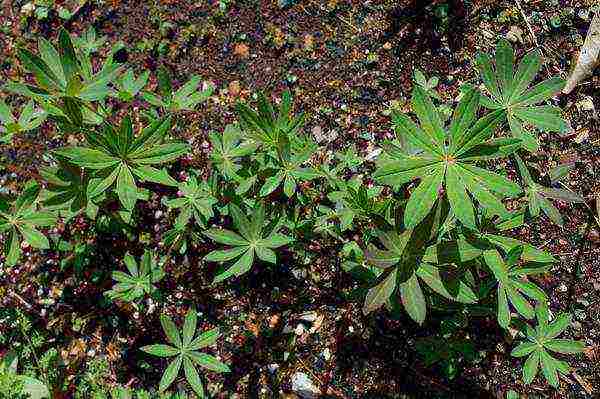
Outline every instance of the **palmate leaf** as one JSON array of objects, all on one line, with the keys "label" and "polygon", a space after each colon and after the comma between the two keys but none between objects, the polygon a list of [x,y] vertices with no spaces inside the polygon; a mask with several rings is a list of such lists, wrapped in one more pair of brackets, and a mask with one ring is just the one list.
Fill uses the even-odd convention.
[{"label": "palmate leaf", "polygon": [[152,255],[150,251],[146,250],[141,260],[139,268],[135,259],[131,254],[127,253],[124,258],[124,262],[128,270],[129,274],[119,271],[113,271],[112,277],[117,283],[104,295],[113,300],[120,300],[128,302],[135,302],[147,295],[153,294],[158,289],[154,284],[158,283],[164,276],[164,272]]},{"label": "palmate leaf", "polygon": [[240,160],[244,157],[254,153],[258,146],[255,142],[242,140],[242,135],[238,125],[226,125],[222,136],[212,131],[209,135],[212,148],[210,157],[212,164],[226,177],[240,182],[243,178],[236,173],[241,169]]},{"label": "palmate leaf", "polygon": [[527,319],[532,319],[534,316],[534,308],[527,299],[528,298],[535,300],[539,302],[548,300],[545,294],[539,287],[529,281],[524,281],[523,277],[528,274],[526,269],[517,265],[519,259],[525,251],[522,247],[515,247],[508,254],[507,258],[504,260],[496,249],[485,250],[483,255],[485,262],[491,270],[494,277],[497,282],[497,296],[498,300],[497,309],[497,317],[499,325],[503,328],[508,328],[511,320],[509,304],[522,316]]},{"label": "palmate leaf", "polygon": [[168,341],[176,346],[157,344],[145,346],[139,349],[149,354],[161,357],[175,357],[165,370],[159,384],[159,389],[162,393],[174,382],[182,366],[187,381],[197,395],[204,398],[204,390],[202,381],[195,364],[212,371],[222,373],[230,372],[230,368],[211,354],[196,352],[198,350],[215,343],[220,334],[218,329],[213,329],[197,335],[197,314],[194,308],[190,308],[185,317],[183,328],[180,334],[172,318],[161,314],[160,321]]},{"label": "palmate leaf", "polygon": [[272,250],[290,244],[293,239],[278,232],[279,226],[266,232],[264,227],[265,217],[265,211],[263,203],[257,203],[249,219],[236,204],[230,203],[229,208],[234,226],[239,232],[239,234],[229,230],[216,228],[212,228],[202,233],[217,243],[233,247],[225,250],[215,250],[205,256],[204,261],[221,262],[236,260],[233,264],[216,276],[213,283],[217,283],[236,276],[244,274],[250,270],[256,257],[263,261],[274,264],[276,263],[276,256]]},{"label": "palmate leaf", "polygon": [[567,363],[552,356],[550,352],[555,352],[563,354],[574,354],[583,352],[585,348],[584,342],[565,339],[559,339],[555,338],[563,332],[568,326],[571,320],[570,315],[563,313],[558,315],[552,323],[548,324],[548,310],[546,302],[542,301],[536,306],[535,313],[538,323],[534,329],[527,325],[528,332],[526,336],[528,340],[520,343],[512,350],[511,355],[515,357],[527,357],[523,367],[523,379],[526,384],[531,383],[537,374],[540,367],[544,376],[548,383],[554,387],[558,387],[559,383],[558,374],[567,375],[570,371],[570,367]]},{"label": "palmate leaf", "polygon": [[408,201],[404,215],[404,223],[407,228],[413,228],[421,222],[431,210],[439,197],[440,188],[443,188],[455,216],[465,227],[476,230],[476,220],[473,199],[490,214],[504,216],[508,213],[501,201],[502,198],[517,196],[523,191],[518,185],[501,175],[476,166],[476,162],[504,157],[519,149],[514,141],[499,141],[493,138],[494,131],[500,126],[505,117],[505,110],[496,110],[477,120],[480,96],[474,89],[467,87],[455,111],[448,130],[443,127],[430,100],[425,98],[420,88],[416,87],[413,93],[413,107],[422,125],[418,126],[404,115],[394,114],[393,118],[397,134],[405,137],[421,152],[413,155],[404,153],[402,149],[391,143],[385,146],[386,156],[379,164],[374,176],[377,182],[398,187],[417,178],[421,180],[419,185],[414,189]]},{"label": "palmate leaf", "polygon": [[[120,73],[120,66],[113,62],[112,56],[107,58],[103,64],[101,70],[94,74],[92,68],[92,62],[89,58],[90,54],[72,43],[78,41],[73,39],[65,29],[59,31],[58,49],[49,42],[41,37],[38,41],[38,56],[25,48],[18,49],[17,54],[23,68],[35,76],[36,86],[13,83],[6,86],[7,90],[30,97],[38,101],[48,101],[55,109],[59,110],[62,119],[77,127],[81,127],[84,120],[88,123],[93,121],[89,119],[73,118],[74,111],[81,113],[81,109],[75,109],[71,106],[79,101],[89,106],[89,102],[102,100],[110,94],[110,85]],[[57,112],[51,112],[52,117],[58,116]]]},{"label": "palmate leaf", "polygon": [[132,210],[140,196],[139,182],[149,182],[173,186],[177,185],[176,181],[170,177],[166,171],[157,169],[153,167],[174,161],[188,151],[189,144],[173,142],[164,142],[171,125],[171,117],[166,117],[153,122],[148,127],[144,128],[139,136],[135,136],[131,118],[125,117],[118,129],[106,124],[101,132],[91,131],[86,132],[87,146],[62,148],[55,151],[55,155],[83,168],[92,170],[90,181],[87,191],[88,197],[92,198],[108,190],[113,189],[124,209],[128,211]]},{"label": "palmate leaf", "polygon": [[523,181],[526,186],[526,190],[528,202],[528,210],[530,215],[534,217],[539,216],[540,210],[545,213],[547,217],[559,226],[563,226],[563,220],[561,214],[549,199],[555,199],[570,203],[582,203],[586,201],[579,195],[573,192],[567,190],[544,187],[536,182],[531,175],[525,163],[519,155],[515,154],[515,158],[517,162],[519,172]]},{"label": "palmate leaf", "polygon": [[530,124],[541,131],[552,132],[564,132],[568,128],[559,108],[547,105],[537,105],[558,94],[564,85],[564,81],[559,78],[551,78],[529,88],[541,67],[541,54],[538,49],[527,53],[523,58],[514,72],[514,52],[508,41],[503,39],[498,42],[496,50],[495,63],[488,55],[479,55],[477,59],[477,65],[485,87],[491,96],[484,98],[483,104],[490,109],[501,109],[506,111],[505,116],[514,137],[522,139],[522,147],[529,151],[535,151],[540,147],[535,134],[525,127]]},{"label": "palmate leaf", "polygon": [[428,247],[426,243],[435,225],[435,218],[430,216],[415,229],[406,230],[400,233],[393,231],[380,231],[377,236],[386,249],[382,250],[372,246],[367,249],[366,256],[368,263],[383,270],[374,284],[367,293],[362,311],[367,314],[388,303],[396,293],[410,317],[420,324],[424,322],[426,315],[426,300],[420,281],[424,282],[432,291],[447,299],[464,303],[475,303],[478,298],[468,284],[462,280],[457,264],[471,260],[481,255],[482,251],[464,241],[456,242],[445,242]]},{"label": "palmate leaf", "polygon": [[21,242],[24,241],[32,247],[38,249],[47,249],[51,247],[49,241],[46,237],[38,228],[49,227],[56,223],[57,218],[54,213],[40,210],[38,205],[41,188],[38,183],[31,181],[26,184],[24,189],[21,194],[12,204],[6,203],[0,208],[0,232],[4,237],[4,248],[5,262],[7,266],[13,266],[19,261],[21,254]]},{"label": "palmate leaf", "polygon": [[171,209],[178,209],[180,212],[175,224],[181,228],[187,224],[193,218],[194,222],[199,226],[204,227],[207,221],[214,216],[213,206],[217,204],[217,199],[213,196],[212,191],[207,182],[203,180],[199,173],[195,171],[191,171],[187,181],[178,184],[180,196],[177,198],[165,201],[165,205]]}]

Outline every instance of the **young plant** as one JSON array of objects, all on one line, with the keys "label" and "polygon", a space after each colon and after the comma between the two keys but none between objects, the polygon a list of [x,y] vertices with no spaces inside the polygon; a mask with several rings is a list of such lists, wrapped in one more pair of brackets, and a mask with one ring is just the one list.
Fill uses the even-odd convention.
[{"label": "young plant", "polygon": [[540,50],[531,51],[523,57],[515,72],[514,67],[514,52],[508,40],[503,39],[498,42],[494,62],[490,56],[482,53],[477,56],[476,63],[486,88],[490,97],[484,96],[481,103],[486,107],[493,110],[503,110],[513,136],[522,140],[522,147],[529,151],[537,151],[539,144],[537,137],[534,133],[526,128],[526,124],[532,125],[543,131],[552,132],[564,132],[567,128],[566,123],[562,117],[560,108],[548,105],[538,105],[558,94],[565,84],[563,79],[554,77],[529,87],[534,80],[541,66]]},{"label": "young plant", "polygon": [[554,352],[562,354],[574,354],[583,352],[585,346],[583,342],[566,339],[562,339],[556,338],[571,324],[571,315],[564,313],[559,314],[550,324],[548,307],[545,302],[541,302],[536,306],[535,313],[538,324],[533,328],[528,324],[526,324],[526,336],[528,341],[520,343],[510,354],[515,357],[523,357],[528,356],[523,366],[523,379],[526,384],[530,384],[537,374],[540,367],[544,376],[548,383],[554,387],[558,387],[559,383],[558,374],[567,375],[570,371],[570,367],[567,363],[552,356],[550,352]]},{"label": "young plant", "polygon": [[207,221],[214,216],[213,206],[219,202],[213,195],[210,187],[196,171],[190,171],[190,176],[187,181],[178,184],[178,192],[181,196],[166,201],[165,204],[169,209],[179,209],[179,214],[176,220],[176,225],[182,227],[188,224],[192,218],[197,226],[205,227]]},{"label": "young plant", "polygon": [[146,85],[148,81],[149,77],[149,71],[145,71],[136,78],[134,74],[133,70],[130,69],[118,77],[115,82],[115,85],[117,89],[116,97],[123,101],[129,102],[133,100],[136,96]]},{"label": "young plant", "polygon": [[33,101],[29,101],[22,109],[20,115],[17,117],[14,116],[11,110],[4,101],[5,100],[0,99],[0,127],[4,130],[0,132],[0,143],[8,143],[14,134],[35,129],[41,125],[45,120],[47,116],[46,112],[40,109],[36,109]]},{"label": "young plant", "polygon": [[49,249],[50,245],[48,240],[44,234],[37,229],[39,227],[46,227],[53,226],[57,220],[56,216],[50,212],[39,210],[37,204],[40,191],[40,186],[35,182],[29,182],[21,194],[12,205],[0,197],[0,231],[4,236],[4,252],[6,265],[11,266],[15,265],[20,258],[22,251],[21,241],[23,240],[28,243],[31,247],[39,249]]},{"label": "young plant", "polygon": [[23,68],[34,75],[36,82],[36,86],[15,82],[8,83],[5,88],[9,91],[29,97],[39,102],[48,111],[49,115],[66,125],[80,127],[85,123],[100,123],[102,118],[98,119],[97,113],[89,103],[93,101],[101,101],[110,94],[109,84],[118,76],[121,67],[109,56],[98,73],[94,73],[89,55],[74,46],[71,38],[66,30],[61,29],[59,33],[58,50],[49,42],[43,38],[38,39],[38,50],[39,56],[24,48],[18,49],[18,56]]},{"label": "young plant", "polygon": [[475,198],[481,207],[491,214],[504,216],[508,213],[499,198],[515,196],[523,192],[517,184],[498,174],[474,165],[479,161],[504,157],[519,148],[519,140],[511,139],[492,139],[494,131],[503,121],[505,111],[497,110],[477,120],[479,107],[480,95],[472,89],[467,89],[455,111],[449,128],[445,129],[430,99],[420,87],[416,86],[413,92],[412,106],[421,123],[420,128],[407,116],[395,113],[393,119],[399,134],[404,135],[412,145],[418,148],[421,152],[415,155],[409,154],[393,143],[388,143],[386,150],[388,156],[381,162],[374,176],[376,181],[396,187],[420,178],[421,182],[411,194],[405,209],[404,220],[406,228],[413,228],[428,215],[439,197],[439,191],[443,186],[454,215],[466,227],[477,231],[476,215],[469,193]]},{"label": "young plant", "polygon": [[517,162],[519,172],[525,186],[525,192],[527,196],[528,204],[528,209],[530,216],[537,217],[540,213],[540,209],[545,213],[547,217],[559,226],[563,226],[563,219],[559,211],[551,202],[552,199],[561,200],[570,203],[584,203],[585,201],[582,197],[570,191],[554,188],[545,187],[535,182],[530,173],[528,168],[523,161],[520,156],[515,154],[515,158]]},{"label": "young plant", "polygon": [[199,366],[215,372],[222,373],[230,372],[229,367],[210,354],[197,351],[215,343],[220,336],[219,328],[215,328],[200,334],[196,335],[197,315],[195,309],[190,309],[186,315],[182,332],[180,333],[172,319],[165,315],[161,315],[160,322],[170,345],[158,344],[143,346],[141,350],[152,355],[162,357],[175,357],[164,372],[159,384],[159,389],[162,393],[174,382],[183,364],[186,379],[196,394],[201,398],[205,398],[204,387],[195,366]]},{"label": "young plant", "polygon": [[239,175],[238,173],[242,167],[241,160],[255,152],[258,146],[254,141],[243,140],[241,132],[238,126],[230,124],[226,126],[222,135],[212,132],[208,135],[212,146],[210,157],[211,161],[214,166],[221,174],[224,178],[238,182],[242,182],[246,178]]},{"label": "young plant", "polygon": [[171,127],[171,117],[161,118],[142,130],[141,135],[135,136],[131,118],[125,117],[118,129],[106,124],[102,132],[85,131],[87,146],[61,148],[55,151],[57,155],[66,159],[71,163],[92,170],[92,175],[88,185],[87,196],[92,198],[113,187],[123,208],[128,211],[132,210],[140,196],[138,182],[150,182],[177,187],[177,182],[163,169],[158,169],[153,166],[161,165],[175,160],[184,154],[190,149],[188,144],[164,140]]},{"label": "young plant", "polygon": [[485,251],[483,255],[486,264],[490,268],[497,283],[497,319],[500,326],[505,329],[509,327],[511,320],[510,303],[522,317],[529,319],[533,319],[534,315],[534,308],[528,301],[526,297],[533,299],[538,302],[542,302],[547,300],[546,294],[536,285],[530,281],[526,281],[524,277],[539,273],[544,270],[537,267],[531,268],[519,267],[518,263],[523,253],[523,247],[517,246],[508,252],[504,261],[496,249]]},{"label": "young plant", "polygon": [[200,87],[202,80],[200,76],[195,75],[186,83],[176,91],[174,91],[169,72],[165,67],[161,67],[158,71],[159,91],[160,97],[148,91],[143,92],[142,98],[154,106],[159,107],[171,112],[190,110],[194,110],[197,105],[207,100],[212,94],[214,86],[210,85],[205,89],[200,91]]},{"label": "young plant", "polygon": [[117,283],[106,294],[111,300],[121,300],[127,302],[133,302],[147,295],[153,294],[157,289],[154,284],[158,283],[165,275],[163,270],[152,256],[150,251],[145,250],[138,269],[137,263],[132,255],[127,253],[124,258],[124,262],[128,270],[128,274],[120,271],[113,271],[112,277]]},{"label": "young plant", "polygon": [[294,239],[278,232],[279,228],[277,223],[274,228],[271,223],[266,226],[265,209],[262,203],[257,203],[249,219],[236,204],[230,203],[229,210],[235,227],[239,233],[224,229],[212,228],[202,234],[220,244],[231,246],[230,249],[211,251],[203,260],[210,262],[223,262],[235,260],[233,264],[215,277],[213,283],[217,283],[229,278],[247,273],[251,269],[256,256],[262,261],[276,264],[276,253],[272,250],[288,244]]}]

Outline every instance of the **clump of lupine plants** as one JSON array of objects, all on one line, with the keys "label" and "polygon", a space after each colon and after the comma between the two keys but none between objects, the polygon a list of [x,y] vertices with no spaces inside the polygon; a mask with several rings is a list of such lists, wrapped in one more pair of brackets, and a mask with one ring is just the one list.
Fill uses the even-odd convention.
[{"label": "clump of lupine plants", "polygon": [[[3,91],[30,99],[19,114],[0,101],[2,140],[8,143],[22,132],[50,122],[58,131],[78,137],[80,142],[51,151],[52,164],[41,171],[41,181],[26,183],[19,195],[0,197],[0,230],[4,244],[4,265],[11,266],[22,260],[22,242],[38,249],[63,251],[43,233],[60,222],[83,216],[92,224],[104,223],[108,219],[135,229],[140,219],[137,209],[151,194],[149,187],[164,186],[171,189],[163,200],[173,224],[163,237],[168,258],[195,251],[199,242],[217,248],[201,255],[203,264],[218,264],[212,284],[231,284],[256,266],[277,268],[282,247],[291,252],[303,247],[307,239],[332,238],[347,256],[344,268],[359,275],[366,290],[363,308],[365,314],[383,309],[403,309],[419,325],[438,309],[477,317],[483,309],[496,318],[501,329],[517,329],[524,340],[512,352],[515,357],[528,357],[523,366],[523,380],[530,384],[540,367],[548,383],[558,386],[558,373],[567,374],[569,365],[549,352],[569,354],[583,351],[582,343],[556,338],[568,327],[568,318],[562,314],[550,320],[547,295],[535,282],[535,276],[547,272],[556,259],[550,254],[505,234],[544,212],[555,224],[563,221],[552,200],[583,201],[571,192],[542,186],[532,177],[526,161],[528,152],[539,148],[535,131],[559,132],[567,128],[559,108],[546,104],[565,84],[558,77],[534,84],[541,63],[538,51],[526,54],[515,68],[513,48],[501,39],[494,59],[484,53],[475,60],[484,84],[480,87],[464,85],[452,114],[445,113],[434,90],[416,84],[411,97],[412,114],[392,113],[393,139],[381,143],[384,152],[376,160],[371,180],[352,172],[372,162],[343,152],[325,158],[319,146],[304,131],[305,116],[295,113],[291,93],[285,90],[277,102],[258,92],[255,104],[237,103],[238,122],[210,134],[211,152],[208,164],[202,169],[186,168],[185,174],[174,175],[171,167],[190,151],[190,145],[175,138],[172,129],[182,111],[197,109],[213,92],[197,75],[176,89],[166,69],[159,69],[157,92],[148,91],[149,72],[137,76],[113,59],[115,48],[101,64],[92,59],[95,48],[61,30],[57,46],[41,38],[36,52],[21,48],[17,54],[22,68],[33,76],[33,83],[9,82]],[[158,387],[166,391],[182,369],[194,393],[204,396],[204,384],[195,366],[228,373],[229,367],[210,354],[196,352],[219,339],[218,329],[196,334],[196,312],[189,309],[180,334],[172,318],[160,317],[168,344],[157,344],[139,348],[152,355],[171,358]],[[111,275],[116,284],[105,294],[108,300],[142,306],[141,300],[156,294],[165,275],[162,260],[147,250],[139,261],[129,252]],[[520,178],[512,179],[493,166],[502,160],[516,165]],[[127,115],[115,121],[114,104],[131,109]],[[134,110],[133,100],[144,105]]]}]

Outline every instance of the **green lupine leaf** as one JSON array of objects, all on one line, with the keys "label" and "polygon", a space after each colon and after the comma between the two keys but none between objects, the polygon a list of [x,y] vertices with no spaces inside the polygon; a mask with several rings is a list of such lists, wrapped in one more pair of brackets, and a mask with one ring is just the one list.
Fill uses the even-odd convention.
[{"label": "green lupine leaf", "polygon": [[520,195],[523,192],[520,186],[505,177],[501,175],[475,166],[462,163],[461,168],[468,170],[479,182],[483,184],[492,191],[507,197],[512,197]]},{"label": "green lupine leaf", "polygon": [[526,384],[530,384],[533,380],[537,374],[540,360],[540,352],[536,350],[529,356],[524,365],[523,370],[523,379]]},{"label": "green lupine leaf", "polygon": [[175,324],[171,318],[165,315],[161,315],[160,318],[161,325],[167,337],[168,341],[172,344],[177,347],[181,347],[182,343],[180,335],[178,330]]},{"label": "green lupine leaf", "polygon": [[273,249],[290,244],[293,240],[292,238],[287,236],[280,233],[272,233],[266,238],[260,241],[260,245]]},{"label": "green lupine leaf", "polygon": [[364,304],[362,309],[364,314],[367,314],[379,308],[388,301],[395,290],[396,286],[397,272],[395,268],[380,282],[375,286],[369,289],[365,298]]},{"label": "green lupine leaf", "polygon": [[438,191],[442,183],[444,176],[444,168],[437,168],[429,175],[423,178],[423,179],[417,188],[413,191],[407,204],[404,216],[404,223],[407,228],[412,228],[418,225],[429,213],[433,207],[438,197]]},{"label": "green lupine leaf", "polygon": [[254,250],[248,250],[231,266],[226,270],[219,274],[214,278],[213,283],[214,284],[221,282],[231,277],[240,276],[250,270],[254,261]]},{"label": "green lupine leaf", "polygon": [[534,105],[551,98],[561,91],[565,84],[565,80],[555,77],[544,81],[534,86],[518,97],[517,102],[520,106]]},{"label": "green lupine leaf", "polygon": [[264,184],[261,188],[259,194],[261,196],[266,196],[272,193],[276,189],[277,189],[285,177],[285,173],[280,171],[277,174],[266,179]]},{"label": "green lupine leaf", "polygon": [[[235,227],[245,239],[249,241],[258,238],[259,232],[254,230],[250,222],[246,216],[236,204],[230,203],[229,208],[233,221]],[[262,222],[260,227],[262,229]]]},{"label": "green lupine leaf", "polygon": [[170,176],[166,170],[162,169],[157,169],[151,166],[147,165],[141,165],[143,166],[138,166],[132,169],[133,173],[140,179],[143,181],[151,182],[173,187],[177,187],[178,182]]},{"label": "green lupine leaf", "polygon": [[549,350],[563,354],[570,354],[581,353],[585,349],[585,345],[583,342],[566,339],[552,339],[544,342],[544,347]]},{"label": "green lupine leaf", "polygon": [[256,247],[255,250],[257,257],[263,261],[268,262],[274,264],[276,264],[276,255],[274,251],[268,248],[264,247]]},{"label": "green lupine leaf", "polygon": [[546,351],[542,350],[539,353],[541,366],[544,376],[550,385],[554,387],[558,387],[559,383],[557,371],[552,358]]},{"label": "green lupine leaf", "polygon": [[10,232],[4,244],[5,261],[7,266],[14,266],[18,261],[22,253],[20,243],[17,237],[17,231],[13,228]]},{"label": "green lupine leaf", "polygon": [[476,295],[466,283],[455,278],[448,278],[444,276],[443,269],[429,264],[421,263],[416,271],[416,273],[431,289],[445,298],[463,303],[476,303],[478,299]]},{"label": "green lupine leaf", "polygon": [[236,233],[228,230],[215,228],[212,228],[202,233],[211,239],[221,244],[229,245],[234,246],[248,246],[248,241]]},{"label": "green lupine leaf", "polygon": [[35,248],[40,249],[47,249],[51,247],[48,240],[40,231],[36,230],[33,226],[25,224],[20,224],[17,226],[25,241],[30,245]]},{"label": "green lupine leaf", "polygon": [[500,283],[497,290],[497,299],[498,303],[497,316],[498,323],[502,328],[507,329],[510,324],[511,319],[510,308],[509,309],[507,294],[505,289],[502,285],[502,283]]},{"label": "green lupine leaf", "polygon": [[460,264],[475,259],[483,254],[483,250],[480,246],[463,239],[448,241],[442,241],[433,245],[428,247],[423,255],[422,260],[424,262],[439,264],[450,264],[455,263]]},{"label": "green lupine leaf", "polygon": [[509,300],[515,308],[520,315],[527,319],[533,319],[535,315],[534,309],[532,305],[515,289],[510,286],[506,286],[506,292]]},{"label": "green lupine leaf", "polygon": [[541,208],[548,217],[555,223],[560,226],[564,225],[563,219],[558,210],[552,203],[545,198],[539,195],[538,201]]},{"label": "green lupine leaf", "polygon": [[83,147],[66,147],[68,148],[63,148],[53,151],[57,155],[68,159],[73,163],[80,166],[92,169],[103,169],[112,167],[119,163],[119,159],[112,156],[103,151],[95,149]]},{"label": "green lupine leaf", "polygon": [[414,273],[408,280],[399,284],[399,292],[402,303],[407,312],[413,320],[420,324],[424,322],[426,315],[426,302],[418,280]]},{"label": "green lupine leaf", "polygon": [[532,353],[532,352],[538,348],[538,344],[531,342],[523,342],[513,349],[511,353],[511,356],[516,357],[522,357],[527,356]]},{"label": "green lupine leaf", "polygon": [[492,214],[504,217],[508,216],[508,212],[500,200],[490,192],[490,190],[484,185],[482,180],[475,175],[463,168],[462,169],[463,173],[460,175],[468,190],[475,198],[479,203],[483,207]]},{"label": "green lupine leaf", "polygon": [[550,132],[562,132],[568,128],[565,121],[561,116],[561,112],[560,108],[552,106],[543,105],[539,106],[533,106],[514,108],[514,116],[531,124],[543,131]]},{"label": "green lupine leaf", "polygon": [[134,178],[131,172],[127,166],[123,164],[121,166],[119,174],[117,178],[116,191],[120,201],[125,209],[133,209],[137,200],[138,194],[138,189],[135,182]]},{"label": "green lupine leaf", "polygon": [[452,152],[456,149],[455,147],[463,133],[469,129],[475,120],[476,118],[479,105],[480,94],[472,88],[469,88],[463,95],[458,106],[455,110],[449,130],[451,142],[450,152]]},{"label": "green lupine leaf", "polygon": [[515,74],[513,84],[513,92],[509,100],[512,102],[516,100],[530,84],[533,81],[541,66],[541,56],[540,51],[537,49],[526,54],[522,59]]},{"label": "green lupine leaf", "polygon": [[147,165],[167,163],[175,160],[185,154],[189,152],[190,146],[185,143],[167,143],[165,144],[156,144],[149,148],[143,151],[139,150],[130,154],[132,162],[138,165]]},{"label": "green lupine leaf", "polygon": [[421,127],[430,138],[438,149],[441,149],[444,143],[446,136],[443,126],[438,114],[435,110],[435,108],[429,97],[426,93],[420,86],[416,85],[413,90],[412,99],[412,106],[413,110],[417,115],[421,124]]},{"label": "green lupine leaf", "polygon": [[458,157],[462,157],[472,148],[483,143],[491,138],[495,129],[499,126],[505,118],[506,114],[504,110],[496,110],[486,115],[480,119],[468,130],[461,135],[457,141],[454,153]]},{"label": "green lupine leaf", "polygon": [[59,47],[61,55],[61,62],[63,71],[67,82],[71,81],[80,71],[79,65],[77,59],[76,53],[69,34],[63,27],[59,33]]},{"label": "green lupine leaf", "polygon": [[50,90],[59,91],[62,89],[59,80],[45,62],[40,58],[26,49],[21,48],[17,50],[19,59],[24,68],[35,76],[37,82],[43,89]]},{"label": "green lupine leaf", "polygon": [[504,101],[507,102],[512,93],[514,60],[514,53],[509,41],[502,39],[498,41],[496,49],[496,70],[498,82],[501,88],[502,96]]},{"label": "green lupine leaf", "polygon": [[392,116],[393,122],[397,130],[397,134],[402,136],[403,135],[414,145],[431,155],[442,155],[442,152],[433,138],[415,124],[408,116],[398,113],[393,113]]},{"label": "green lupine leaf", "polygon": [[220,336],[220,331],[218,328],[214,328],[205,332],[196,337],[188,346],[188,350],[197,350],[211,345],[215,343]]},{"label": "green lupine leaf", "polygon": [[204,392],[204,388],[199,375],[194,366],[192,362],[187,356],[183,358],[184,371],[186,379],[191,386],[194,391],[200,398],[204,398],[205,394]]},{"label": "green lupine leaf", "polygon": [[197,314],[194,308],[190,308],[187,313],[184,322],[182,338],[183,346],[188,348],[195,334],[197,322]]},{"label": "green lupine leaf", "polygon": [[216,250],[211,252],[204,257],[204,261],[209,262],[222,262],[238,258],[240,256],[250,248],[246,245],[247,246],[240,246],[225,250]]},{"label": "green lupine leaf", "polygon": [[497,99],[501,99],[500,91],[493,68],[492,61],[491,57],[487,54],[479,53],[476,58],[476,64],[479,71],[482,77],[485,86],[488,90],[492,96],[493,96]]},{"label": "green lupine leaf", "polygon": [[111,187],[116,180],[120,172],[121,166],[115,168],[107,176],[90,179],[87,189],[87,194],[88,198],[93,198],[101,194],[110,187]]},{"label": "green lupine leaf", "polygon": [[460,177],[458,168],[454,165],[449,165],[446,171],[446,194],[451,207],[455,215],[460,222],[467,227],[475,230],[477,228],[475,220],[475,215],[472,202],[467,193],[465,186]]},{"label": "green lupine leaf", "polygon": [[159,391],[164,392],[173,382],[177,376],[181,367],[182,363],[182,355],[178,356],[172,361],[164,372],[162,377],[159,383]]},{"label": "green lupine leaf", "polygon": [[[550,324],[549,324],[547,328],[544,328],[543,333],[546,338],[550,339],[554,338],[558,336],[570,325],[571,321],[571,315],[565,313],[561,313],[563,314],[558,315],[554,321]],[[547,307],[546,310],[547,313]]]},{"label": "green lupine leaf", "polygon": [[226,373],[230,372],[230,368],[225,364],[221,362],[213,356],[208,354],[195,352],[189,352],[190,358],[197,364],[209,370],[220,373]]},{"label": "green lupine leaf", "polygon": [[41,58],[53,73],[62,87],[66,87],[67,83],[66,79],[61,62],[60,56],[58,52],[52,44],[41,36],[38,40],[38,50]]},{"label": "green lupine leaf", "polygon": [[153,344],[155,345],[150,345],[139,348],[143,351],[152,355],[162,357],[170,357],[178,355],[180,352],[180,350],[171,346],[162,344]]},{"label": "green lupine leaf", "polygon": [[138,276],[138,270],[137,263],[134,258],[131,254],[127,253],[124,257],[124,262],[129,272],[132,276]]}]

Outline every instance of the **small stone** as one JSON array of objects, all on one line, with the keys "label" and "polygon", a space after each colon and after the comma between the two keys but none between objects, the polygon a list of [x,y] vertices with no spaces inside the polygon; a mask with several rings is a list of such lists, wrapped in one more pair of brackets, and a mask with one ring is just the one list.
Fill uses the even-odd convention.
[{"label": "small stone", "polygon": [[389,42],[387,42],[382,46],[384,50],[391,50],[392,48],[392,44]]},{"label": "small stone", "polygon": [[29,2],[21,7],[21,13],[27,16],[31,16],[35,10],[35,5],[33,2]]},{"label": "small stone", "polygon": [[567,285],[563,282],[561,282],[557,288],[558,291],[564,293],[568,291],[568,289]]},{"label": "small stone", "polygon": [[237,97],[240,93],[241,91],[240,82],[236,80],[231,82],[230,82],[228,86],[228,93],[233,97]]},{"label": "small stone", "polygon": [[313,322],[317,319],[318,315],[316,312],[312,311],[308,312],[306,312],[300,315],[299,318],[301,320],[312,323]]},{"label": "small stone", "polygon": [[508,32],[507,33],[506,38],[510,41],[514,43],[523,43],[523,30],[516,26],[512,26]]},{"label": "small stone", "polygon": [[249,54],[249,48],[246,44],[242,43],[237,43],[239,44],[236,44],[233,51],[236,56],[243,59],[248,58]]},{"label": "small stone", "polygon": [[303,335],[305,332],[306,331],[304,325],[300,323],[300,324],[297,325],[294,331],[295,334],[299,336]]},{"label": "small stone", "polygon": [[325,361],[329,361],[331,358],[331,353],[329,348],[325,348],[322,353],[323,358]]},{"label": "small stone", "polygon": [[305,399],[309,399],[318,398],[321,394],[320,390],[310,379],[305,373],[297,372],[293,374],[291,379],[292,383],[292,391],[298,394],[301,398]]},{"label": "small stone", "polygon": [[278,370],[280,366],[278,364],[274,363],[267,365],[267,370],[268,370],[270,374],[275,374],[277,370]]}]

